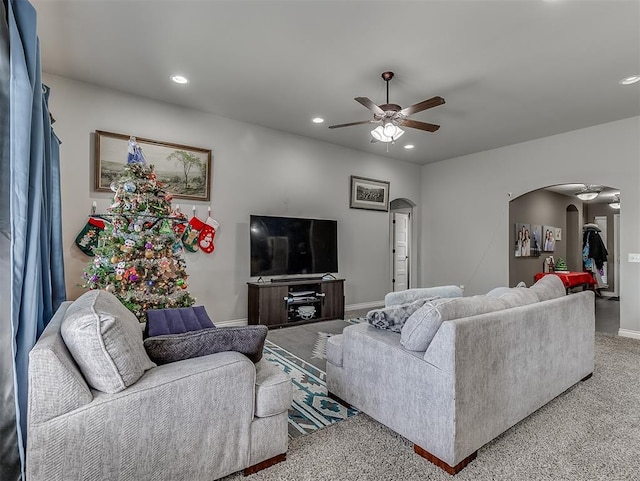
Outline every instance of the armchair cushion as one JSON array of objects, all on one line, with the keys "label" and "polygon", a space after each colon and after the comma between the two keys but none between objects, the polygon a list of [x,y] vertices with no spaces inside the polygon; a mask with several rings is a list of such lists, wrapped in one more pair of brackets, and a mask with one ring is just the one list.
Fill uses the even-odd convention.
[{"label": "armchair cushion", "polygon": [[149,337],[144,340],[144,346],[150,358],[158,364],[164,364],[181,360],[227,351],[235,351],[243,354],[256,363],[262,358],[262,352],[268,329],[265,325],[211,328],[181,333]]},{"label": "armchair cushion", "polygon": [[145,337],[180,333],[215,327],[205,310],[204,306],[194,306],[181,308],[159,309],[150,310],[146,311],[147,318],[147,322],[145,330]]},{"label": "armchair cushion", "polygon": [[113,294],[102,290],[92,290],[84,294],[68,307],[61,325],[61,333],[66,346],[79,367],[89,386],[107,393],[115,393],[123,390],[137,381],[145,371],[156,366],[146,354],[142,339],[142,330],[138,320]]}]

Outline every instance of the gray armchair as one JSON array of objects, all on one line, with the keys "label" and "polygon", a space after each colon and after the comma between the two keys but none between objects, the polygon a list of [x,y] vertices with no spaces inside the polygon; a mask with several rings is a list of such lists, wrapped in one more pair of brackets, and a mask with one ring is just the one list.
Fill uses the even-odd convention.
[{"label": "gray armchair", "polygon": [[287,449],[287,412],[291,403],[292,389],[288,376],[264,359],[256,364],[238,352],[224,352],[154,367],[148,370],[135,382],[118,393],[110,394],[90,388],[66,346],[61,333],[61,323],[71,302],[66,302],[60,308],[30,353],[29,380],[29,395],[26,468],[28,481],[117,480],[148,481],[213,480],[243,469],[248,473],[283,460]]}]

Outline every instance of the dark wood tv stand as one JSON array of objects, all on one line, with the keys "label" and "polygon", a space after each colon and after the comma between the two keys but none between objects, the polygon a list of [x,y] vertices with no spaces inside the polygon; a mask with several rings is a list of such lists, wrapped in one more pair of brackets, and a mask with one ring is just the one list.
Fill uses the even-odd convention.
[{"label": "dark wood tv stand", "polygon": [[[332,279],[328,280],[316,279],[298,279],[294,278],[289,280],[280,279],[276,282],[248,282],[248,325],[262,324],[271,328],[302,324],[318,321],[344,318],[344,279]],[[302,306],[314,306],[315,314],[309,318],[301,317],[297,309]]]}]

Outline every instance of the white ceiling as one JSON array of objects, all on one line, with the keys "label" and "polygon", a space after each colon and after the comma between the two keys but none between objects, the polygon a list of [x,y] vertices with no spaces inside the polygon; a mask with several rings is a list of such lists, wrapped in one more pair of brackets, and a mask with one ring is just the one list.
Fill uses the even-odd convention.
[{"label": "white ceiling", "polygon": [[[445,1],[215,0],[130,0],[30,0],[37,9],[43,68],[45,72],[349,147],[360,150],[423,164],[640,115],[640,84],[619,86],[620,78],[640,74],[640,0],[449,0]],[[442,125],[436,134],[409,129],[396,145],[371,144],[368,124],[329,131],[327,125],[372,119],[369,111],[353,99],[362,95],[381,105],[385,100],[385,84],[379,75],[387,69],[397,74],[390,85],[390,101],[404,107],[437,95],[446,98],[446,104],[414,115],[414,119]],[[171,83],[168,76],[179,72],[191,80],[185,87]],[[327,120],[318,126],[309,120],[318,115]],[[412,151],[401,148],[406,143],[416,144]]]},{"label": "white ceiling", "polygon": [[[621,195],[620,189],[612,188],[608,186],[598,185],[588,185],[590,189],[598,191],[599,195],[595,199],[585,202],[590,204],[595,203],[608,203],[613,201],[615,197]],[[588,187],[584,184],[574,184],[562,184],[545,188],[547,190],[572,197],[577,193]]]}]

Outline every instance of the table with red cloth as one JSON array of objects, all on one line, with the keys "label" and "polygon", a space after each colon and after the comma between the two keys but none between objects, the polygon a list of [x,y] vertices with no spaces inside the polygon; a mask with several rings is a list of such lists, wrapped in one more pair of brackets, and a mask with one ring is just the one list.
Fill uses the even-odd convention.
[{"label": "table with red cloth", "polygon": [[558,271],[551,273],[537,273],[534,277],[534,283],[546,275],[556,275],[561,279],[568,293],[570,289],[582,286],[584,291],[585,289],[595,290],[596,282],[593,276],[590,272],[559,272]]}]

